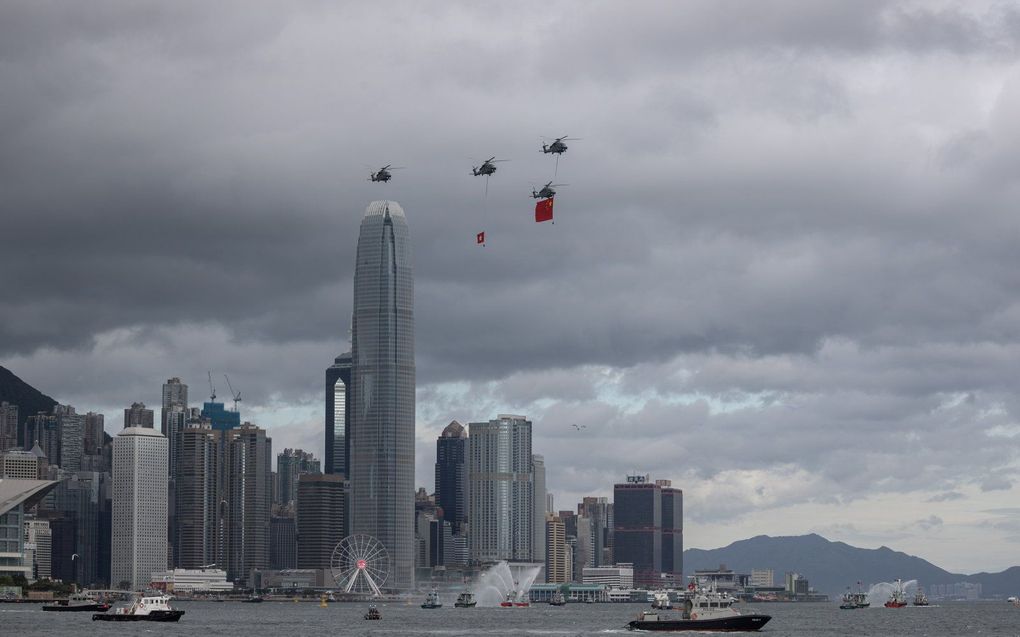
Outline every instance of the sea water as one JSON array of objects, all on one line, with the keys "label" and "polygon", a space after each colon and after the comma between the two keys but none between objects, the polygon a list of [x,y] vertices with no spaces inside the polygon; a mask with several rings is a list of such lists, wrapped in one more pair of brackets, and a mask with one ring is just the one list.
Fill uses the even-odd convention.
[{"label": "sea water", "polygon": [[[594,604],[572,603],[560,608],[537,603],[528,608],[454,608],[452,599],[444,599],[444,608],[428,610],[419,608],[420,601],[378,603],[383,618],[379,621],[363,620],[368,603],[332,603],[322,609],[318,603],[268,602],[257,604],[237,602],[173,602],[187,612],[178,624],[92,622],[90,613],[43,613],[40,605],[0,604],[0,636],[83,637],[97,636],[180,637],[235,636],[310,637],[383,636],[436,637],[463,636],[592,636],[630,633],[625,627],[647,604]],[[922,607],[839,610],[837,603],[789,603],[737,604],[741,612],[757,611],[774,617],[760,634],[775,637],[845,636],[892,637],[931,636],[1020,636],[1020,609],[1004,602],[960,602]]]}]

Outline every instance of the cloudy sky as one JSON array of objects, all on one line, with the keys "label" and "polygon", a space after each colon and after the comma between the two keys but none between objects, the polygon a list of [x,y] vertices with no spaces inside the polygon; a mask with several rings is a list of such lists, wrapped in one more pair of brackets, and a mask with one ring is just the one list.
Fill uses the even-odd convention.
[{"label": "cloudy sky", "polygon": [[[122,408],[137,400],[158,405],[161,382],[180,375],[200,402],[211,369],[224,397],[223,372],[242,391],[244,417],[269,428],[276,449],[297,445],[321,455],[323,371],[348,344],[355,248],[361,214],[371,199],[397,199],[406,209],[415,253],[418,398],[418,482],[431,489],[435,438],[449,420],[474,421],[509,412],[529,415],[558,508],[570,508],[582,495],[611,495],[612,483],[630,472],[671,479],[686,491],[686,545],[710,548],[752,535],[816,533],[862,546],[890,545],[959,571],[999,570],[1015,563],[1020,546],[1020,171],[1020,11],[997,2],[688,2],[314,3],[55,3],[25,0],[0,7],[0,363],[60,401],[106,413],[109,431],[120,429]],[[555,225],[533,223],[530,188],[553,178],[555,161],[539,153],[540,135],[579,137],[558,165]],[[507,157],[488,185],[469,175],[472,158]],[[368,183],[366,165],[406,165],[389,186]]]}]

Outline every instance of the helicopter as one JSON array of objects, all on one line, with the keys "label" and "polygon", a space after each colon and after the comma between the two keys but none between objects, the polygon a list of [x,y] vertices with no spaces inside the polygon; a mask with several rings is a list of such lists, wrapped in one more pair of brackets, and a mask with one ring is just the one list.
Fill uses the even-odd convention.
[{"label": "helicopter", "polygon": [[498,168],[494,164],[497,162],[503,162],[509,160],[501,159],[496,159],[494,156],[484,161],[479,167],[472,167],[472,176],[481,176],[483,175],[488,176],[494,174]]},{"label": "helicopter", "polygon": [[533,189],[531,196],[536,199],[546,199],[554,197],[556,194],[555,188],[565,186],[568,184],[554,184],[550,181],[537,191]]},{"label": "helicopter", "polygon": [[542,152],[546,154],[554,154],[561,155],[567,151],[568,147],[563,141],[575,141],[580,138],[571,138],[567,136],[562,137],[556,138],[549,144],[542,143]]},{"label": "helicopter", "polygon": [[393,177],[389,170],[397,170],[403,167],[392,167],[392,165],[385,165],[377,171],[370,174],[370,181],[375,182],[388,182]]}]

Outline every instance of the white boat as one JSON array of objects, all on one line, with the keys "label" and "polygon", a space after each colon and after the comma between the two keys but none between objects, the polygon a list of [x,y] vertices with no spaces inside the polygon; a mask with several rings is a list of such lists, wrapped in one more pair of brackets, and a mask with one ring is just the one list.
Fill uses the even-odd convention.
[{"label": "white boat", "polygon": [[739,631],[758,631],[772,618],[768,615],[756,614],[741,614],[731,607],[737,600],[728,594],[718,592],[714,586],[706,589],[697,587],[692,583],[684,600],[682,613],[678,616],[672,616],[653,611],[643,611],[636,620],[630,622],[627,627],[632,630],[667,632],[694,631],[724,632]]},{"label": "white boat", "polygon": [[154,594],[148,593],[136,597],[130,606],[117,608],[112,612],[93,614],[92,619],[103,621],[144,621],[177,622],[186,611],[172,608],[169,604],[171,597],[163,594]]}]

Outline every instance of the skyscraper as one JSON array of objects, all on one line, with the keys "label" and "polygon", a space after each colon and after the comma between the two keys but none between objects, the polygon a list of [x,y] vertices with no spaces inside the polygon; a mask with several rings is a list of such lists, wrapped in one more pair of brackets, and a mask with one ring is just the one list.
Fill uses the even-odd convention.
[{"label": "skyscraper", "polygon": [[325,462],[324,473],[347,475],[349,470],[349,438],[348,433],[350,418],[350,403],[348,397],[351,380],[352,359],[351,353],[347,352],[335,358],[335,363],[326,370],[325,404]]},{"label": "skyscraper", "polygon": [[174,377],[167,380],[162,387],[161,430],[164,435],[170,439],[171,433],[168,429],[167,422],[167,416],[171,410],[177,410],[183,412],[187,411],[188,405],[188,386],[181,382],[180,378]]},{"label": "skyscraper", "polygon": [[144,403],[136,402],[131,405],[131,407],[124,410],[124,428],[135,427],[143,427],[154,428],[154,415],[153,410],[145,408]]},{"label": "skyscraper", "polygon": [[320,474],[320,463],[310,452],[306,452],[301,449],[287,448],[277,456],[277,470],[279,485],[279,503],[283,505],[292,504],[297,500],[297,490],[299,477],[304,474]]},{"label": "skyscraper", "polygon": [[271,509],[271,439],[266,436],[266,431],[248,422],[225,432],[226,461],[224,465],[226,473],[227,532],[226,537],[226,552],[227,578],[246,585],[254,569],[269,568],[269,529]]},{"label": "skyscraper", "polygon": [[5,401],[0,403],[0,453],[4,452],[17,446],[18,422],[18,406]]},{"label": "skyscraper", "polygon": [[468,491],[467,458],[469,441],[467,431],[460,423],[454,419],[443,431],[436,444],[435,483],[435,496],[436,504],[442,511],[443,519],[450,523],[452,532],[459,536],[468,519]]},{"label": "skyscraper", "polygon": [[220,484],[220,432],[213,430],[208,423],[197,422],[190,424],[177,433],[176,451],[178,456],[174,478],[175,484],[173,541],[174,545],[174,561],[177,567],[192,569],[219,562],[220,523],[222,518]]},{"label": "skyscraper", "polygon": [[564,583],[569,581],[567,566],[568,553],[565,541],[565,534],[563,520],[551,513],[544,515],[544,521],[546,532],[546,582],[551,583]]},{"label": "skyscraper", "polygon": [[352,341],[352,370],[350,440],[351,521],[352,533],[364,533],[375,537],[387,548],[392,566],[388,587],[402,591],[414,586],[414,475],[415,381],[412,259],[408,228],[403,210],[396,202],[376,201],[368,206],[360,227],[355,272]]},{"label": "skyscraper", "polygon": [[116,587],[122,582],[126,582],[132,591],[148,588],[153,572],[166,570],[167,564],[167,442],[165,437],[150,426],[125,428],[114,438],[113,453],[113,496],[111,566],[111,584]]},{"label": "skyscraper", "polygon": [[533,525],[532,560],[538,562],[544,562],[546,555],[546,530],[545,517],[546,495],[546,477],[544,459],[543,455],[535,454],[532,456],[533,474],[533,510],[532,519]]},{"label": "skyscraper", "polygon": [[682,490],[671,488],[671,483],[666,480],[651,482],[647,476],[628,476],[626,482],[614,485],[613,515],[615,524],[613,553],[614,561],[634,563],[635,586],[658,587],[682,582]]},{"label": "skyscraper", "polygon": [[499,415],[497,419],[487,422],[469,423],[469,544],[472,562],[515,561],[533,561],[534,511],[534,469],[532,453],[532,423],[523,416]]}]

